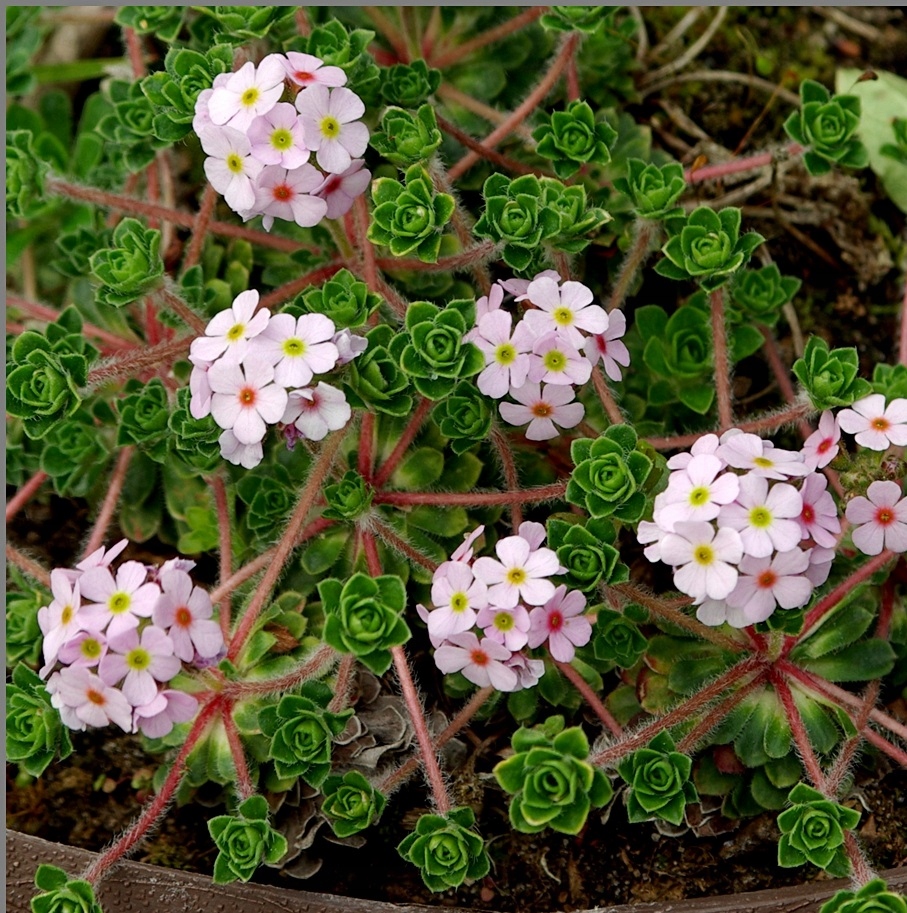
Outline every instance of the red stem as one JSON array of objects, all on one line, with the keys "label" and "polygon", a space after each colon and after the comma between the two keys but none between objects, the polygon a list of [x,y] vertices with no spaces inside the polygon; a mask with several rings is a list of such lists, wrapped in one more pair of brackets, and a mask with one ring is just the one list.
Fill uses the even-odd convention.
[{"label": "red stem", "polygon": [[733,426],[731,371],[728,349],[727,333],[724,310],[724,290],[720,288],[710,293],[711,322],[714,357],[714,374],[717,393],[719,420],[719,431],[724,432]]},{"label": "red stem", "polygon": [[[53,322],[60,316],[60,311],[45,305],[39,304],[13,294],[7,294],[6,301],[8,306],[18,308],[37,319]],[[133,349],[137,342],[125,339],[109,331],[89,323],[83,323],[82,334],[87,337],[94,337],[107,344],[118,349]]]},{"label": "red stem", "polygon": [[827,786],[826,779],[808,735],[798,708],[795,703],[787,681],[776,668],[771,674],[771,679],[773,687],[780,699],[789,725],[803,763],[816,789],[827,796]]},{"label": "red stem", "polygon": [[599,398],[611,424],[620,424],[624,423],[624,418],[609,388],[599,365],[596,364],[593,368],[591,376],[594,388]]},{"label": "red stem", "polygon": [[434,403],[429,399],[422,397],[416,409],[391,453],[374,476],[372,483],[376,489],[382,488],[396,469],[410,445],[415,438]]},{"label": "red stem", "polygon": [[311,286],[318,285],[335,275],[342,267],[341,262],[333,262],[321,266],[310,272],[279,287],[261,298],[259,307],[272,307],[288,300]]},{"label": "red stem", "polygon": [[[715,165],[702,167],[695,170],[687,169],[684,174],[685,180],[689,183],[697,183],[707,180],[720,178],[749,171],[772,163],[777,153],[773,152],[764,152],[749,157]],[[805,149],[797,143],[791,143],[784,150],[789,157],[801,154]]]},{"label": "red stem", "polygon": [[600,720],[611,732],[615,736],[619,738],[623,735],[623,730],[611,713],[607,710],[602,701],[577,670],[570,663],[556,662],[557,667],[583,697]]},{"label": "red stem", "polygon": [[87,543],[82,553],[83,557],[90,554],[101,546],[113,517],[125,480],[130,461],[135,451],[133,446],[126,446],[121,450],[109,482],[107,492]]},{"label": "red stem", "polygon": [[639,219],[636,224],[634,242],[622,265],[607,307],[609,312],[621,306],[625,299],[635,276],[649,253],[649,247],[657,226],[651,220]]},{"label": "red stem", "polygon": [[183,270],[186,271],[192,267],[199,261],[207,231],[214,211],[218,195],[211,185],[207,184],[205,188],[199,210],[193,228],[192,234],[183,264]]},{"label": "red stem", "polygon": [[40,488],[44,481],[48,478],[47,474],[39,470],[22,486],[19,489],[7,503],[6,508],[6,520],[8,525],[14,516],[27,504]]},{"label": "red stem", "polygon": [[6,555],[8,560],[24,573],[34,579],[47,589],[50,589],[50,574],[45,568],[25,555],[13,546],[7,542],[6,547]]},{"label": "red stem", "polygon": [[520,503],[534,503],[563,498],[566,490],[566,482],[559,482],[545,486],[510,492],[484,492],[464,493],[442,492],[381,492],[376,495],[375,502],[398,506],[421,505],[450,506],[486,506],[511,504],[517,497]]},{"label": "red stem", "polygon": [[[505,480],[508,488],[511,492],[519,492],[519,480],[513,453],[506,436],[496,427],[492,432],[492,441],[502,462]],[[523,520],[522,509],[518,500],[514,497],[510,503],[512,528],[515,535]]]},{"label": "red stem", "polygon": [[533,174],[540,177],[551,174],[542,169],[526,165],[484,145],[451,122],[436,114],[436,120],[440,129],[455,139],[462,145],[476,153],[485,159],[507,170],[520,175]]},{"label": "red stem", "polygon": [[375,533],[389,546],[413,562],[420,565],[433,572],[437,569],[438,565],[435,561],[420,552],[399,536],[387,525],[379,521],[376,517],[372,515],[369,522]]},{"label": "red stem", "polygon": [[223,707],[223,697],[216,697],[201,709],[183,743],[160,790],[146,806],[142,814],[113,846],[96,859],[82,877],[91,884],[96,885],[108,870],[121,858],[134,848],[163,815],[184,774],[184,768],[188,756],[199,740],[213,716]]},{"label": "red stem", "polygon": [[429,56],[427,61],[430,66],[440,69],[448,67],[472,53],[513,33],[534,21],[547,11],[548,6],[540,6],[527,9],[506,22],[487,31],[481,35],[436,56]]},{"label": "red stem", "polygon": [[[232,571],[232,550],[230,517],[225,485],[222,476],[213,476],[209,481],[214,495],[218,519],[219,535],[219,580],[224,581],[230,578]],[[229,593],[225,593],[218,603],[220,625],[225,642],[229,641],[231,621],[231,599]]]},{"label": "red stem", "polygon": [[221,716],[234,765],[236,774],[236,788],[241,801],[250,797],[255,791],[250,774],[244,750],[238,729],[232,715],[232,703],[226,702]]},{"label": "red stem", "polygon": [[486,240],[456,254],[441,258],[433,263],[427,263],[416,259],[398,258],[377,258],[376,263],[381,269],[433,272],[445,272],[463,270],[486,261],[497,254],[501,247],[495,242]]},{"label": "red stem", "polygon": [[138,374],[146,370],[156,368],[164,364],[169,364],[187,353],[193,337],[187,336],[144,349],[136,348],[113,357],[90,371],[87,380],[87,387],[93,387],[104,382],[125,376]]},{"label": "red stem", "polygon": [[322,645],[303,665],[284,675],[273,679],[229,682],[222,689],[223,696],[233,701],[237,701],[265,695],[278,694],[291,690],[303,682],[326,674],[328,667],[336,661],[338,655],[329,645]]},{"label": "red stem", "polygon": [[327,708],[330,713],[339,713],[346,705],[348,701],[351,682],[356,660],[354,654],[343,655],[339,665],[334,686],[334,695]]},{"label": "red stem", "polygon": [[372,478],[373,456],[375,425],[375,414],[371,412],[365,412],[362,416],[359,439],[358,454],[358,473],[369,483]]}]

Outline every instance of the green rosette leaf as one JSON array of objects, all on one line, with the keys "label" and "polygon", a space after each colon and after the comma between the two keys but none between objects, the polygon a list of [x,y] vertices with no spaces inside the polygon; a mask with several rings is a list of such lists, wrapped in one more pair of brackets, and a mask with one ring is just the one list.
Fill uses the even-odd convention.
[{"label": "green rosette leaf", "polygon": [[336,836],[343,838],[362,831],[377,821],[383,811],[387,801],[385,796],[379,791],[358,771],[350,771],[342,776],[329,776],[322,785],[323,802],[322,810],[327,816]]},{"label": "green rosette leaf", "polygon": [[663,221],[682,215],[683,211],[676,205],[686,188],[683,168],[678,162],[671,162],[661,166],[647,163],[640,159],[630,158],[627,162],[627,176],[613,180],[615,188],[630,198],[638,216],[646,219]]},{"label": "green rosette leaf", "polygon": [[820,908],[820,913],[907,913],[907,898],[902,894],[890,891],[883,880],[876,878],[863,885],[858,891],[843,890],[838,892]]},{"label": "green rosette leaf", "polygon": [[552,161],[555,172],[562,179],[575,174],[584,164],[593,163],[605,165],[611,161],[611,150],[617,138],[617,132],[605,121],[596,122],[592,109],[585,101],[578,100],[570,103],[565,111],[557,111],[552,114],[549,122],[538,127],[532,134],[538,144],[535,152]]},{"label": "green rosette leaf", "polygon": [[97,294],[97,300],[114,307],[121,307],[134,301],[159,285],[163,277],[164,267],[159,251],[161,236],[160,231],[148,229],[135,219],[126,218],[119,223],[113,233],[113,247],[98,251],[90,257],[89,264],[92,275],[100,284]]},{"label": "green rosette leaf", "polygon": [[355,329],[364,325],[381,304],[381,297],[369,291],[366,283],[357,280],[349,270],[341,269],[320,287],[308,289],[297,297],[294,303],[308,313],[317,313],[329,317],[338,328]]},{"label": "green rosette leaf", "polygon": [[825,341],[818,337],[810,337],[805,347],[803,356],[794,363],[792,370],[807,394],[814,408],[820,411],[849,405],[873,392],[870,383],[859,376],[859,357],[856,348],[830,349]]},{"label": "green rosette leaf", "polygon": [[67,728],[63,723],[58,710],[53,707],[44,682],[39,676],[21,662],[14,669],[11,682],[6,685],[7,726],[6,733],[6,751],[7,759],[18,763],[31,776],[40,776],[55,757],[65,758],[72,753],[72,746]]},{"label": "green rosette leaf", "polygon": [[433,107],[424,103],[415,113],[396,107],[389,107],[382,116],[379,130],[372,134],[369,142],[372,147],[387,160],[401,168],[424,162],[431,158],[441,145],[442,139]]},{"label": "green rosette leaf", "polygon": [[349,470],[344,475],[340,482],[325,486],[324,495],[327,505],[323,512],[324,517],[334,519],[352,521],[367,513],[370,507],[374,493],[373,489],[368,485],[359,473],[354,470]]},{"label": "green rosette leaf", "polygon": [[40,864],[35,872],[35,885],[43,892],[30,900],[31,913],[104,913],[95,895],[93,886],[89,882],[78,879],[70,879],[64,871],[56,866]]},{"label": "green rosette leaf", "polygon": [[386,103],[404,108],[415,108],[424,103],[428,97],[436,92],[441,80],[441,71],[427,66],[424,60],[418,58],[409,64],[394,64],[382,72],[381,94]]},{"label": "green rosette leaf", "polygon": [[268,805],[262,796],[253,796],[240,803],[235,815],[218,816],[208,821],[208,829],[219,851],[214,867],[213,878],[216,885],[237,881],[248,882],[262,863],[274,863],[287,853],[288,846],[285,837],[272,829],[268,821]]}]

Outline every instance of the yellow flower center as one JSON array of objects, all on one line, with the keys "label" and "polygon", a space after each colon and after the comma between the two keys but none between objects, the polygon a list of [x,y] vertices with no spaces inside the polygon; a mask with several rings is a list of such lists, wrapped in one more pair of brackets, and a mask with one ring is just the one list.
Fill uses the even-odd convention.
[{"label": "yellow flower center", "polygon": [[753,460],[755,466],[762,468],[771,468],[775,465],[773,461],[763,456],[757,457]]},{"label": "yellow flower center", "polygon": [[290,131],[283,128],[279,128],[272,133],[270,140],[273,147],[280,151],[291,148],[293,140]]},{"label": "yellow flower center", "polygon": [[707,566],[713,563],[715,559],[714,551],[709,545],[701,544],[694,549],[693,556],[693,560],[697,563],[703,566]]},{"label": "yellow flower center", "polygon": [[86,638],[82,643],[80,647],[80,651],[83,656],[88,659],[95,659],[101,655],[101,646],[99,640],[92,638]]},{"label": "yellow flower center", "polygon": [[255,104],[260,95],[259,90],[253,86],[244,91],[241,97],[241,103],[246,106],[249,107]]},{"label": "yellow flower center", "polygon": [[131,596],[127,593],[121,591],[114,594],[110,598],[108,604],[109,611],[114,614],[120,614],[128,610],[131,604]]},{"label": "yellow flower center", "polygon": [[569,308],[561,307],[553,311],[552,315],[556,323],[563,326],[570,326],[573,322],[573,313]]},{"label": "yellow flower center", "polygon": [[502,365],[508,365],[514,361],[517,354],[514,346],[508,343],[506,343],[497,347],[495,351],[495,360]]},{"label": "yellow flower center", "polygon": [[543,361],[544,365],[550,372],[560,372],[564,370],[567,364],[567,359],[563,352],[556,350],[551,350],[545,354]]},{"label": "yellow flower center", "polygon": [[300,357],[305,354],[307,348],[305,342],[298,338],[293,337],[285,340],[282,345],[282,350],[287,357]]},{"label": "yellow flower center", "polygon": [[235,174],[239,174],[243,172],[243,162],[241,157],[236,153],[230,153],[226,159],[226,164],[229,170]]},{"label": "yellow flower center", "polygon": [[74,611],[72,605],[66,605],[63,609],[61,615],[61,624],[65,625],[69,623],[73,617]]},{"label": "yellow flower center", "polygon": [[511,568],[507,573],[505,578],[508,583],[518,586],[525,582],[527,576],[525,570],[521,568]]},{"label": "yellow flower center", "polygon": [[245,331],[245,324],[238,323],[231,327],[229,331],[226,334],[226,339],[232,342],[234,342],[240,339]]},{"label": "yellow flower center", "polygon": [[507,612],[498,612],[494,619],[494,627],[501,631],[506,632],[512,629],[515,623],[513,617]]},{"label": "yellow flower center", "polygon": [[151,657],[147,650],[140,647],[132,650],[126,654],[125,661],[128,667],[135,671],[144,671],[150,665]]},{"label": "yellow flower center", "polygon": [[461,613],[468,607],[469,601],[467,595],[463,592],[456,592],[451,596],[450,603],[451,610],[456,613]]},{"label": "yellow flower center", "polygon": [[700,485],[692,490],[689,495],[689,501],[690,505],[698,507],[701,506],[707,502],[709,498],[709,488]]},{"label": "yellow flower center", "polygon": [[327,116],[320,122],[320,129],[324,137],[331,139],[335,138],[339,133],[341,128],[339,123],[333,116]]},{"label": "yellow flower center", "polygon": [[772,513],[764,506],[759,506],[751,510],[749,514],[749,518],[751,526],[761,529],[769,527],[772,522]]}]

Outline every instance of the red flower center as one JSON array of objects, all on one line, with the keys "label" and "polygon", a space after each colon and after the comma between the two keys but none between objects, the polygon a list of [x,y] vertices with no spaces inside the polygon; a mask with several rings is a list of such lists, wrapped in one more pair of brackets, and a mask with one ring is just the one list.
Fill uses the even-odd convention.
[{"label": "red flower center", "polygon": [[873,419],[870,426],[875,430],[884,432],[890,428],[890,422],[883,416]]},{"label": "red flower center", "polygon": [[293,190],[286,184],[281,185],[278,185],[273,188],[272,192],[274,199],[281,202],[285,202],[293,198]]},{"label": "red flower center", "polygon": [[488,664],[489,660],[488,655],[482,650],[477,648],[472,650],[470,654],[471,661],[473,665],[484,666]]},{"label": "red flower center", "polygon": [[243,406],[248,407],[254,405],[256,398],[256,392],[253,388],[245,387],[238,392],[239,400]]},{"label": "red flower center", "polygon": [[312,81],[313,77],[313,73],[306,71],[296,71],[294,74],[295,79],[299,82],[304,83]]},{"label": "red flower center", "polygon": [[815,519],[815,512],[813,507],[808,504],[804,504],[801,515],[803,521],[807,524],[813,523]]},{"label": "red flower center", "polygon": [[532,406],[531,410],[534,416],[541,418],[546,418],[550,416],[553,410],[550,405],[544,402],[539,402]]},{"label": "red flower center", "polygon": [[186,606],[182,606],[177,608],[174,615],[174,623],[180,627],[188,627],[193,620],[191,611]]},{"label": "red flower center", "polygon": [[563,626],[563,617],[561,612],[557,610],[550,612],[548,619],[548,627],[550,631],[559,631]]},{"label": "red flower center", "polygon": [[757,586],[761,588],[769,589],[773,587],[777,580],[777,575],[770,569],[765,569],[756,579]]},{"label": "red flower center", "polygon": [[875,519],[877,523],[884,526],[890,525],[895,519],[894,513],[890,507],[882,507],[877,510],[876,517]]},{"label": "red flower center", "polygon": [[320,193],[328,195],[336,191],[340,187],[342,180],[340,176],[335,175],[335,176],[330,177]]},{"label": "red flower center", "polygon": [[93,689],[89,689],[86,696],[90,702],[99,705],[104,705],[105,701],[103,694]]},{"label": "red flower center", "polygon": [[603,355],[607,353],[607,339],[602,335],[595,335],[594,337],[596,346],[601,354]]},{"label": "red flower center", "polygon": [[831,438],[824,438],[819,444],[817,448],[817,453],[822,454],[826,453],[833,445],[833,442]]}]

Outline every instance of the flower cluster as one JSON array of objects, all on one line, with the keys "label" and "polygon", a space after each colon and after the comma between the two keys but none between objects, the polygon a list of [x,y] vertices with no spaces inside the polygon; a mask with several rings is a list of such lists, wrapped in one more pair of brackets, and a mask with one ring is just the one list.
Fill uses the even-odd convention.
[{"label": "flower cluster", "polygon": [[109,549],[99,548],[72,569],[54,569],[51,574],[52,602],[37,612],[43,639],[44,665],[40,673],[65,725],[76,730],[116,723],[125,731],[158,738],[169,733],[175,723],[190,720],[199,708],[196,698],[181,690],[166,687],[187,663],[201,668],[221,658],[225,644],[219,624],[211,619],[213,608],[207,592],[194,586],[188,573],[196,564],[183,558],[171,559],[159,567],[148,567],[137,561],[124,561],[114,573],[110,565],[128,544],[125,539]]},{"label": "flower cluster", "polygon": [[553,550],[543,546],[546,531],[541,524],[528,521],[521,524],[517,535],[500,539],[494,547],[498,558],[480,557],[473,560],[473,543],[485,531],[482,525],[466,536],[462,545],[434,573],[431,595],[433,609],[416,606],[421,618],[427,623],[430,640],[435,648],[435,663],[443,673],[461,672],[470,681],[482,687],[490,685],[505,693],[535,686],[544,671],[543,661],[530,658],[525,651],[546,645],[552,657],[559,662],[571,662],[577,646],[583,646],[591,639],[592,625],[584,613],[587,601],[581,592],[552,584],[550,576],[566,573]]},{"label": "flower cluster", "polygon": [[841,528],[834,499],[827,490],[827,479],[817,471],[837,455],[837,429],[830,412],[800,452],[783,450],[753,434],[733,429],[722,436],[706,435],[694,445],[691,452],[679,454],[667,462],[672,471],[666,489],[655,498],[653,522],[641,521],[637,535],[649,560],[661,560],[673,567],[675,585],[698,605],[697,616],[704,624],[742,627],[766,620],[779,606],[788,610],[806,605],[815,587],[826,581]]},{"label": "flower cluster", "polygon": [[[509,394],[516,402],[501,402],[499,408],[501,416],[512,425],[528,425],[525,433],[528,440],[547,440],[558,436],[557,426],[570,429],[582,421],[585,411],[581,403],[575,402],[574,387],[583,385],[590,379],[593,369],[601,360],[607,376],[616,382],[621,379],[620,367],[629,365],[629,353],[621,339],[627,327],[622,311],[606,312],[602,307],[592,304],[594,294],[584,284],[570,280],[562,281],[554,270],[545,270],[530,281],[515,279],[496,282],[489,295],[477,300],[476,325],[464,337],[483,352],[486,366],[477,379],[479,391],[498,400]],[[513,315],[502,308],[505,292],[514,295],[516,301],[533,305],[514,326]]]},{"label": "flower cluster", "polygon": [[[290,51],[285,54],[269,54],[257,65],[248,61],[236,72],[216,75],[212,87],[199,93],[193,126],[208,157],[203,165],[210,184],[223,195],[228,205],[246,220],[262,214],[264,228],[269,231],[276,217],[305,227],[313,227],[325,217],[338,218],[350,210],[354,200],[366,190],[372,174],[362,166],[370,132],[359,120],[366,110],[361,99],[346,86],[346,73],[338,66],[325,66],[322,60],[311,55]],[[319,168],[308,162],[313,153]],[[280,101],[286,96],[295,102]]]},{"label": "flower cluster", "polygon": [[190,413],[198,420],[210,414],[223,431],[219,439],[222,455],[232,463],[251,469],[263,460],[263,441],[268,424],[281,423],[289,447],[299,438],[320,441],[331,431],[343,428],[352,414],[343,391],[321,381],[311,386],[315,374],[324,374],[349,361],[366,348],[366,340],[345,329],[338,332],[332,320],[321,314],[305,314],[297,318],[285,313],[273,315],[265,307],[256,311],[260,293],[251,289],[238,295],[230,308],[220,312],[207,325],[205,335],[194,340],[189,350],[193,369],[190,376]]}]

